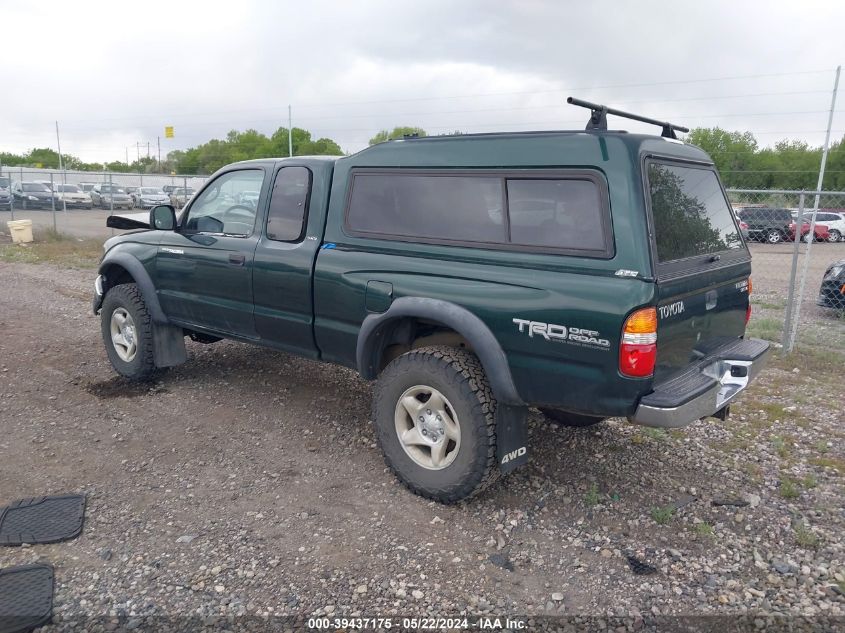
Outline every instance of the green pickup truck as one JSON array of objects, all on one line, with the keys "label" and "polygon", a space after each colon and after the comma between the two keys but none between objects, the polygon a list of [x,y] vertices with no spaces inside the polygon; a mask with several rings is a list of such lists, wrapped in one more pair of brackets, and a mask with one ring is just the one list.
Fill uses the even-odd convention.
[{"label": "green pickup truck", "polygon": [[[347,157],[300,157],[247,161],[226,166],[213,175],[178,216],[170,205],[154,207],[149,214],[110,217],[109,226],[133,230],[107,240],[93,300],[110,362],[120,375],[139,380],[186,360],[185,336],[205,344],[229,338],[355,368],[366,379],[375,381],[372,417],[387,464],[412,491],[448,504],[472,496],[529,458],[525,414],[531,405],[563,425],[586,426],[614,416],[649,426],[681,427],[708,416],[726,419],[730,402],[760,372],[770,345],[744,336],[750,312],[751,259],[711,159],[701,150],[674,139],[676,126],[577,101],[591,110],[587,130],[483,134],[404,139],[379,144]],[[607,113],[663,125],[662,137],[607,130]]]}]

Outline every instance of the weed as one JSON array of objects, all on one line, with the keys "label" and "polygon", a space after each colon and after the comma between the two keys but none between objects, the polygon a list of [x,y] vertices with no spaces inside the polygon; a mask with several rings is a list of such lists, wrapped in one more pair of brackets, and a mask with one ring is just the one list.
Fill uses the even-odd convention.
[{"label": "weed", "polygon": [[665,430],[659,428],[649,427],[645,427],[642,431],[645,436],[656,441],[664,441],[668,440],[668,436]]},{"label": "weed", "polygon": [[831,468],[836,470],[840,473],[845,473],[845,460],[831,457],[815,457],[808,460],[810,464],[824,468]]},{"label": "weed", "polygon": [[600,500],[600,495],[599,490],[597,484],[593,483],[587,492],[584,497],[585,504],[590,507],[592,507],[599,504]]},{"label": "weed", "polygon": [[801,482],[804,488],[811,489],[817,487],[818,483],[817,479],[815,475],[811,473],[805,475]]},{"label": "weed", "polygon": [[712,538],[714,535],[714,531],[713,526],[706,522],[702,522],[695,525],[694,530],[697,535],[703,538]]},{"label": "weed", "polygon": [[826,454],[830,449],[826,440],[820,440],[815,443],[814,447],[817,452],[821,454]]},{"label": "weed", "polygon": [[779,486],[779,492],[782,497],[786,499],[795,499],[800,495],[796,482],[791,479],[785,477],[781,479]]},{"label": "weed", "polygon": [[815,548],[819,545],[819,538],[806,526],[802,524],[798,524],[794,526],[794,532],[796,543],[804,547]]},{"label": "weed", "polygon": [[673,517],[675,510],[673,506],[665,506],[659,507],[652,507],[650,512],[653,520],[657,523],[661,525],[668,523]]}]

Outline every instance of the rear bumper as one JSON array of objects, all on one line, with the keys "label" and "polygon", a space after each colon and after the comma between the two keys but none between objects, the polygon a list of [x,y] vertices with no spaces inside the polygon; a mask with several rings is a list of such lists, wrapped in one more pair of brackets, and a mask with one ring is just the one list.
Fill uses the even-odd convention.
[{"label": "rear bumper", "polygon": [[711,416],[725,409],[736,396],[754,380],[764,366],[770,351],[770,343],[757,339],[739,339],[721,347],[693,364],[681,374],[655,386],[654,391],[641,399],[634,414],[630,419],[634,423],[652,427],[673,428],[682,427],[702,418]]}]

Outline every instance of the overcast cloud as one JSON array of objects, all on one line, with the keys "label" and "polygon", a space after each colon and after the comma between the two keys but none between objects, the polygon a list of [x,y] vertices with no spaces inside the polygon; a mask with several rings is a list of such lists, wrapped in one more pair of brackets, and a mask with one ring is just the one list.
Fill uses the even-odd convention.
[{"label": "overcast cloud", "polygon": [[[336,140],[346,152],[360,150],[379,129],[416,124],[431,132],[582,128],[587,113],[564,103],[570,94],[690,126],[713,126],[753,132],[763,145],[788,137],[822,144],[835,68],[843,59],[844,2],[577,2],[528,0],[509,2],[460,1],[254,2],[23,2],[0,0],[4,55],[0,76],[0,151],[22,152],[33,147],[55,146],[55,120],[60,122],[63,151],[88,161],[123,160],[128,145],[133,160],[136,142],[155,144],[165,125],[175,125],[176,139],[162,141],[162,152],[192,146],[235,129],[253,128],[266,133],[287,125],[287,104],[292,104],[294,125]],[[840,97],[833,129],[834,139],[845,133],[845,104]],[[646,129],[627,121],[618,127]]]}]

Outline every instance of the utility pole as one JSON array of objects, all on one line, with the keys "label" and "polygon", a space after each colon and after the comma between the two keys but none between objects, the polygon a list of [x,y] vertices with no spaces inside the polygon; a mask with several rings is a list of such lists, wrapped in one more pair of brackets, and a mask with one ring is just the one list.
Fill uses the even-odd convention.
[{"label": "utility pole", "polygon": [[160,172],[162,171],[161,164],[160,140],[160,139],[159,135],[158,137],[157,135],[157,140],[158,160],[158,171]]},{"label": "utility pole", "polygon": [[125,157],[125,161],[127,166],[129,165],[128,156],[128,146],[124,148],[126,153]]},{"label": "utility pole", "polygon": [[292,132],[293,134],[292,121],[291,107],[290,103],[288,107],[289,121],[289,157],[293,157],[292,146]]},{"label": "utility pole", "polygon": [[[818,193],[822,190],[824,174],[829,150],[829,142],[837,95],[841,69],[841,66],[837,66],[827,127],[821,163],[819,176],[816,189]],[[815,217],[819,204],[820,195],[817,193],[815,197],[813,216],[813,222],[815,221]]]},{"label": "utility pole", "polygon": [[[62,156],[60,143],[59,128],[57,120],[55,123],[56,128],[57,142],[58,153],[59,163],[59,169],[63,176],[63,182],[66,181],[66,177],[64,175]],[[64,199],[64,195],[62,195],[63,208],[66,213],[66,203]],[[55,223],[55,216],[54,218],[54,225]],[[51,177],[51,183],[52,181],[52,175]]]},{"label": "utility pole", "polygon": [[150,155],[150,143],[148,140],[147,145],[147,158],[149,161]]},{"label": "utility pole", "polygon": [[137,161],[140,162],[140,142],[136,142],[136,149]]}]

